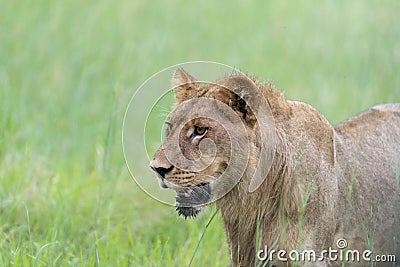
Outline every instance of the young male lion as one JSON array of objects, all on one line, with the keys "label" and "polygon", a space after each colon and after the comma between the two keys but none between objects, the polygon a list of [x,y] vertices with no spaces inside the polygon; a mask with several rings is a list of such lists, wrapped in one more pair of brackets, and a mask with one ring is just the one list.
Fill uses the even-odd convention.
[{"label": "young male lion", "polygon": [[[400,264],[400,214],[399,210],[400,130],[400,103],[375,106],[335,126],[331,126],[324,116],[308,104],[287,100],[270,84],[262,84],[242,74],[229,75],[213,83],[201,84],[181,68],[173,74],[172,84],[177,103],[167,122],[167,136],[151,161],[151,166],[158,174],[161,187],[174,189],[177,193],[176,204],[179,215],[194,217],[207,204],[215,200],[217,207],[221,212],[231,253],[232,266],[294,265],[319,266],[348,266],[387,265]],[[374,262],[376,255],[397,256],[397,262]]]}]

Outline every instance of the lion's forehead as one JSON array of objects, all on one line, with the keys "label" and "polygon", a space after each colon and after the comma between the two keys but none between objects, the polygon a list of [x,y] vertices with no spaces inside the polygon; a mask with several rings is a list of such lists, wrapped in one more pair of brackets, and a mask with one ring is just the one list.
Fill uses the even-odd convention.
[{"label": "lion's forehead", "polygon": [[177,124],[188,123],[192,120],[198,118],[212,118],[214,117],[222,119],[226,115],[224,110],[229,108],[225,102],[229,101],[222,101],[219,99],[208,97],[200,97],[198,98],[193,98],[185,101],[176,106],[172,112],[168,119],[170,123]]}]

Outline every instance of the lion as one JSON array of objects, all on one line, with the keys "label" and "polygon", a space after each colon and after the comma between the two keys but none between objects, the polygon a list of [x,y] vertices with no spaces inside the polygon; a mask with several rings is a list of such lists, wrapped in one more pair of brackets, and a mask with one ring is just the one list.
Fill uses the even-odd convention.
[{"label": "lion", "polygon": [[[232,266],[364,266],[370,265],[389,266],[400,263],[400,192],[399,188],[400,158],[400,104],[386,104],[374,106],[333,127],[317,109],[302,102],[287,100],[273,85],[259,82],[252,77],[239,73],[229,74],[212,83],[201,83],[182,68],[178,68],[173,75],[172,85],[177,103],[166,122],[166,137],[150,162],[150,166],[157,174],[161,187],[176,190],[176,210],[185,217],[195,217],[205,206],[214,201],[222,216],[230,253]],[[264,135],[260,137],[259,106],[257,102],[261,98],[265,99],[272,117],[274,138]],[[267,169],[258,187],[249,190],[257,167]],[[270,167],[266,168],[267,162],[260,154],[261,147],[272,140],[273,144],[267,147],[272,154]],[[230,165],[241,166],[228,175],[223,175]],[[301,258],[301,252],[307,252],[316,258]],[[378,262],[378,255],[384,255],[389,262]],[[230,136],[229,127],[238,130],[234,137]],[[237,147],[235,154],[231,153],[233,140]],[[234,157],[243,159],[231,162]],[[336,249],[336,254],[330,255]]]}]

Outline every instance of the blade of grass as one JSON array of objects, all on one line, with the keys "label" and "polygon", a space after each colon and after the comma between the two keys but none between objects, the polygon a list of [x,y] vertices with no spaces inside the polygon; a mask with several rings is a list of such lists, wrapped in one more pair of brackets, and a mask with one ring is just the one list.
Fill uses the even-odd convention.
[{"label": "blade of grass", "polygon": [[210,218],[205,227],[198,242],[188,265],[188,267],[190,267],[196,254],[200,244],[203,239],[205,233],[207,229],[213,220],[218,211],[217,209]]}]

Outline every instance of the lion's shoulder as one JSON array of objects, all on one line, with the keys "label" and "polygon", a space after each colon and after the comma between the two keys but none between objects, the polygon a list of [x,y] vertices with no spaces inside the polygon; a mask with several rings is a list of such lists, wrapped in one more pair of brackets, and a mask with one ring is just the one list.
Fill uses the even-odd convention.
[{"label": "lion's shoulder", "polygon": [[394,103],[390,104],[384,104],[378,105],[371,107],[348,119],[334,126],[336,132],[344,134],[346,133],[363,130],[367,127],[378,128],[384,126],[399,127],[400,121],[400,103]]}]

